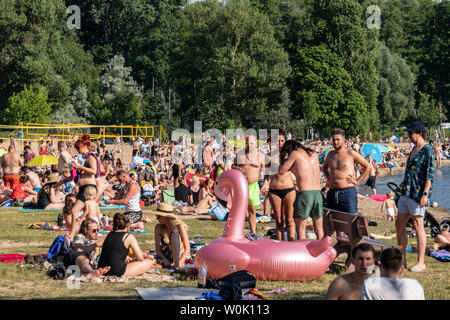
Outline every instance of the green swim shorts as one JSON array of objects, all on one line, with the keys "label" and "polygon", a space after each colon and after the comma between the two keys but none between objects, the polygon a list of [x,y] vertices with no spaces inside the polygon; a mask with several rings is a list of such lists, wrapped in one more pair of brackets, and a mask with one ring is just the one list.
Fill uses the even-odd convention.
[{"label": "green swim shorts", "polygon": [[256,183],[249,184],[249,201],[248,205],[251,206],[258,206],[260,202],[260,190],[258,182],[254,182]]},{"label": "green swim shorts", "polygon": [[302,218],[306,219],[309,217],[319,218],[323,216],[323,204],[322,195],[320,190],[310,190],[297,193],[294,205],[294,211],[293,218]]}]

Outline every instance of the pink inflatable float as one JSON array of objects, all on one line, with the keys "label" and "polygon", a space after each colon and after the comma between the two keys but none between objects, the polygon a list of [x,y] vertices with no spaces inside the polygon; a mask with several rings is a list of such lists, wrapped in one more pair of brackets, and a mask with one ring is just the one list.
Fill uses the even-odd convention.
[{"label": "pink inflatable float", "polygon": [[374,195],[370,196],[370,199],[381,202],[385,201],[387,198],[387,196],[382,194],[376,194],[378,195]]},{"label": "pink inflatable float", "polygon": [[198,251],[195,260],[197,271],[204,261],[207,266],[208,277],[219,278],[236,271],[245,270],[252,272],[257,279],[274,280],[299,281],[316,279],[326,272],[327,268],[336,259],[336,250],[330,246],[331,238],[327,237],[321,240],[301,240],[289,242],[266,239],[251,241],[244,237],[244,228],[249,196],[247,180],[243,174],[236,170],[227,170],[218,177],[219,187],[224,196],[228,196],[233,189],[233,204],[225,226],[223,236],[213,241]]}]

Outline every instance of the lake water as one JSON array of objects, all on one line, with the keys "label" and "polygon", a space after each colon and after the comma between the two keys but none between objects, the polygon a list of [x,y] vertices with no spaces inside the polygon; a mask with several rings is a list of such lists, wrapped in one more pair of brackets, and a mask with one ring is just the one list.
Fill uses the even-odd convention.
[{"label": "lake water", "polygon": [[[435,168],[435,174],[431,199],[432,202],[437,202],[439,206],[449,208],[448,212],[450,213],[450,165],[442,168]],[[386,192],[391,191],[387,184],[389,182],[393,182],[399,185],[403,181],[404,175],[403,173],[401,174],[392,176],[377,180],[377,184],[376,189],[378,194],[386,194]],[[361,184],[359,190],[365,192],[365,188],[363,184]]]}]

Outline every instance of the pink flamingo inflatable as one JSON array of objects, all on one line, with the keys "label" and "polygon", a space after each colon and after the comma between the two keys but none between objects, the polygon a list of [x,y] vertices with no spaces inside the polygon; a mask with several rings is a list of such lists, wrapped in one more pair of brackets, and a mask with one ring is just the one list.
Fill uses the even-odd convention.
[{"label": "pink flamingo inflatable", "polygon": [[244,237],[244,228],[249,196],[248,184],[244,175],[239,170],[227,170],[218,177],[219,187],[222,194],[227,197],[232,189],[233,204],[225,226],[223,236],[213,241],[198,251],[195,259],[197,271],[202,264],[206,263],[208,276],[216,279],[240,270],[249,270],[257,279],[272,280],[299,281],[316,279],[326,272],[327,268],[336,259],[336,250],[330,246],[332,238],[326,237],[320,240],[301,240],[289,242],[266,239],[252,241]]}]

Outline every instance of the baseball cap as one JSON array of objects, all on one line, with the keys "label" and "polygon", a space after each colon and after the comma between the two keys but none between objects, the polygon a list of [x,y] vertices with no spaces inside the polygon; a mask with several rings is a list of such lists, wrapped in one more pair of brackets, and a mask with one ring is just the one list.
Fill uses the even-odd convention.
[{"label": "baseball cap", "polygon": [[412,122],[405,130],[405,131],[409,132],[414,130],[422,132],[426,132],[427,130],[427,128],[419,121],[414,121],[416,122]]}]

